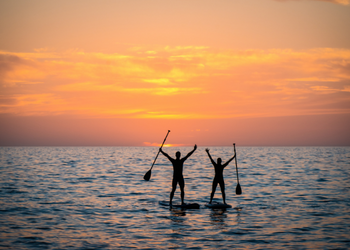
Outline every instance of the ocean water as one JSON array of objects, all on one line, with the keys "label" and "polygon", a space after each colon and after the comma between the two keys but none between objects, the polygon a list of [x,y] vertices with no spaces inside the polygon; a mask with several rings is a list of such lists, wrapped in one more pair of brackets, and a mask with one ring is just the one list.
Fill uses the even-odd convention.
[{"label": "ocean water", "polygon": [[[224,171],[227,201],[233,207],[225,210],[214,210],[203,207],[209,200],[214,170],[202,146],[184,163],[186,202],[198,202],[202,207],[198,210],[171,209],[160,206],[158,202],[169,198],[172,174],[172,166],[164,156],[160,155],[153,169],[150,182],[144,181],[143,176],[150,168],[158,149],[151,147],[1,147],[0,155],[0,249],[7,249],[350,249],[350,147],[237,147],[238,170],[243,194],[239,196],[234,193],[237,184],[234,160]],[[215,160],[219,156],[225,161],[233,155],[233,147],[213,147],[210,152]],[[193,148],[177,148],[163,148],[172,156],[179,149],[184,155]],[[214,199],[221,202],[221,192],[218,186]],[[180,202],[179,187],[175,194],[174,202]]]}]

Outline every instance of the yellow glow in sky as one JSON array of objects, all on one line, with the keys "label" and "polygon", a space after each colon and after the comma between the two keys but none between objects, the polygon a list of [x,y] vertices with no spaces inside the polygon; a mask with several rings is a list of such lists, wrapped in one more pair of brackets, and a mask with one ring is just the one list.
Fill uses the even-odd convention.
[{"label": "yellow glow in sky", "polygon": [[[160,56],[151,59],[146,56],[147,52],[139,49],[137,53],[118,55],[73,52],[55,53],[12,53],[3,51],[0,55],[5,59],[5,68],[2,79],[2,97],[8,101],[0,104],[0,112],[22,115],[31,115],[69,114],[106,117],[153,118],[179,119],[184,118],[217,118],[296,115],[301,114],[312,114],[349,113],[350,107],[342,104],[350,99],[348,95],[350,73],[345,66],[350,63],[350,50],[342,49],[314,49],[301,51],[289,50],[226,50],[220,51],[207,48],[200,50],[189,48],[168,49],[161,48],[152,50]],[[331,110],[327,106],[330,102],[334,103]],[[184,57],[174,57],[174,55],[180,55]]]}]

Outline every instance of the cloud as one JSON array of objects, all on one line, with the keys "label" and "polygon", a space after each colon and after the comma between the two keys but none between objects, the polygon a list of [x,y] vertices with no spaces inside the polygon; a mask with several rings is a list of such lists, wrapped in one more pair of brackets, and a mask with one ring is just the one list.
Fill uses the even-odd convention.
[{"label": "cloud", "polygon": [[169,79],[163,78],[161,79],[144,79],[143,81],[151,83],[154,83],[160,85],[173,85],[173,83],[171,83]]},{"label": "cloud", "polygon": [[[313,1],[319,1],[328,2],[336,4],[347,5],[349,5],[350,1],[348,0],[312,0]],[[275,0],[278,1],[282,2],[291,1],[303,1],[301,0]],[[311,1],[309,0],[307,0],[309,1]]]},{"label": "cloud", "polygon": [[0,93],[0,112],[24,115],[72,114],[86,116],[176,119],[185,119],[272,116],[311,114],[350,113],[350,50],[326,48],[303,50],[276,49],[268,50],[220,50],[203,47],[186,47],[140,48],[130,50],[124,54],[85,53],[74,50],[60,53],[39,50],[34,53],[18,53],[0,52],[1,74]]},{"label": "cloud", "polygon": [[350,3],[350,1],[348,0],[322,0],[320,1],[324,1],[338,4],[347,5]]}]

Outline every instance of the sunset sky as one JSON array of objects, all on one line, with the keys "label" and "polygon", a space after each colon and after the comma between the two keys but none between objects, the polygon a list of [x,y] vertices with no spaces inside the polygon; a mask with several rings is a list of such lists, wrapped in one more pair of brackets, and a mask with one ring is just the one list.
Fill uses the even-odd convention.
[{"label": "sunset sky", "polygon": [[350,0],[144,0],[59,0],[0,0],[0,146],[158,146],[170,129],[167,144],[189,146],[230,146],[234,142],[239,146],[350,146]]}]

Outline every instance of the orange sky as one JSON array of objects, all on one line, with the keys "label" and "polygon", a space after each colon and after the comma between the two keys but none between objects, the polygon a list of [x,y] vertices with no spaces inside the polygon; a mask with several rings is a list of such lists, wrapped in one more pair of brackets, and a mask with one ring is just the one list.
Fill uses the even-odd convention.
[{"label": "orange sky", "polygon": [[230,145],[234,142],[241,145],[350,145],[350,41],[350,6],[348,0],[330,1],[276,1],[272,0],[212,1],[207,0],[173,1],[148,0],[112,1],[6,1],[0,0],[0,141],[0,145],[83,145],[150,146],[161,143],[168,129],[172,131],[167,142],[173,145]]}]

